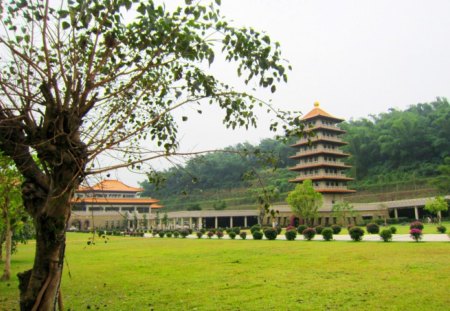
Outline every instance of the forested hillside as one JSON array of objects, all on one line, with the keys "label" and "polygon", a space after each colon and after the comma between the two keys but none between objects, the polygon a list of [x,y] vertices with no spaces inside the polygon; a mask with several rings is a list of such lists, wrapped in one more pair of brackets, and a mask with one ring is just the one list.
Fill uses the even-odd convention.
[{"label": "forested hillside", "polygon": [[[347,131],[343,138],[348,144],[344,149],[352,155],[348,160],[353,167],[348,174],[356,179],[350,187],[360,190],[376,187],[402,185],[407,188],[412,182],[414,186],[424,184],[430,186],[430,180],[439,174],[438,166],[444,164],[444,158],[450,156],[450,103],[445,99],[438,99],[434,102],[414,105],[404,111],[392,109],[385,113],[342,123],[340,127]],[[186,162],[185,167],[173,167],[158,174],[158,179],[164,182],[157,187],[149,181],[141,183],[145,190],[143,194],[158,197],[170,209],[226,208],[230,206],[251,205],[256,199],[254,193],[262,186],[276,188],[280,194],[280,201],[294,186],[286,181],[296,175],[287,169],[296,163],[288,158],[296,151],[289,146],[297,139],[292,137],[287,143],[271,139],[263,139],[257,147],[246,143],[227,148],[224,152],[218,152],[195,157]]]}]

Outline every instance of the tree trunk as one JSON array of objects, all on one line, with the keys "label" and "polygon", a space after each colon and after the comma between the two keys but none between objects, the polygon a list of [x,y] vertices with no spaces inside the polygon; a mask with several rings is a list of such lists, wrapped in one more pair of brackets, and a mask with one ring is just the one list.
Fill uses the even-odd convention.
[{"label": "tree trunk", "polygon": [[18,274],[19,279],[20,299],[20,306],[21,310],[55,310],[58,303],[59,289],[62,275],[65,246],[65,231],[70,215],[70,200],[72,191],[63,190],[59,189],[59,191],[55,191],[53,195],[49,195],[48,201],[44,203],[44,206],[35,206],[36,210],[43,211],[35,218],[36,236],[36,249],[33,269]]},{"label": "tree trunk", "polygon": [[1,278],[2,281],[6,281],[10,280],[11,268],[11,255],[12,237],[12,233],[9,219],[7,217],[6,221],[5,238],[5,261],[4,270],[3,274]]}]

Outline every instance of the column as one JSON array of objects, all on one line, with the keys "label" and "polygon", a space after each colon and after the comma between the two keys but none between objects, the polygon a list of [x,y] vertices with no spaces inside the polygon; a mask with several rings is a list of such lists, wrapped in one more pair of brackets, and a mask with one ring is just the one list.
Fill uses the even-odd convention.
[{"label": "column", "polygon": [[215,228],[218,228],[218,218],[216,215],[215,220]]},{"label": "column", "polygon": [[395,219],[398,219],[398,209],[396,208],[394,208],[394,215]]},{"label": "column", "polygon": [[192,217],[189,217],[189,228],[192,228]]},{"label": "column", "polygon": [[230,216],[230,228],[234,227],[233,226],[233,218],[234,217]]},{"label": "column", "polygon": [[176,223],[177,219],[175,218],[173,218],[173,227],[175,228],[176,227]]},{"label": "column", "polygon": [[418,207],[414,207],[415,217],[416,220],[420,220],[419,219]]},{"label": "column", "polygon": [[247,224],[247,216],[245,216],[244,219],[244,227],[248,227]]},{"label": "column", "polygon": [[203,225],[203,222],[202,217],[199,217],[198,220],[198,229],[202,229]]}]

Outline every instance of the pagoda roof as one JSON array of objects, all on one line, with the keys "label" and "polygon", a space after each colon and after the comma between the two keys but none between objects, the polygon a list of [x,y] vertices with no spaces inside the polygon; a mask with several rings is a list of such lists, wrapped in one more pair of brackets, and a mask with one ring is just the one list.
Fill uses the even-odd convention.
[{"label": "pagoda roof", "polygon": [[151,208],[160,208],[163,206],[156,204],[154,204],[159,202],[159,200],[151,198],[114,198],[94,197],[89,197],[85,198],[72,198],[71,203],[75,204],[79,203],[98,204],[134,204],[151,205]]},{"label": "pagoda roof", "polygon": [[348,169],[352,167],[352,166],[344,164],[336,164],[328,162],[317,162],[319,163],[301,164],[300,164],[294,167],[289,168],[290,171],[300,171],[304,169],[307,169],[319,167],[329,167],[343,169]]},{"label": "pagoda roof", "polygon": [[302,182],[308,179],[313,181],[318,180],[333,180],[344,181],[348,181],[355,180],[352,178],[343,176],[323,175],[317,175],[315,176],[310,176],[298,177],[294,179],[289,180],[289,182]]},{"label": "pagoda roof", "polygon": [[139,188],[133,187],[126,185],[122,182],[117,180],[111,180],[107,179],[102,181],[91,187],[87,186],[87,187],[80,186],[77,192],[85,192],[102,191],[106,192],[110,191],[117,192],[132,192],[134,193],[143,191],[143,188]]},{"label": "pagoda roof", "polygon": [[330,150],[325,149],[322,149],[318,150],[309,150],[300,154],[298,154],[288,157],[291,159],[297,159],[301,158],[314,156],[320,154],[328,154],[333,155],[337,157],[349,157],[350,155],[351,154],[341,152],[337,152]]},{"label": "pagoda roof", "polygon": [[300,142],[290,145],[290,147],[296,147],[306,145],[311,145],[316,144],[320,142],[325,142],[341,146],[349,144],[346,142],[339,140],[334,139],[325,137],[314,137],[309,140],[301,140]]},{"label": "pagoda roof", "polygon": [[332,189],[334,188],[317,188],[316,191],[322,193],[355,193],[356,191],[357,190],[348,189],[338,188]]},{"label": "pagoda roof", "polygon": [[301,118],[301,119],[305,121],[311,119],[322,117],[334,120],[335,121],[340,122],[344,121],[344,119],[338,118],[333,116],[319,107],[319,102],[315,102],[314,104],[314,108],[309,112]]}]

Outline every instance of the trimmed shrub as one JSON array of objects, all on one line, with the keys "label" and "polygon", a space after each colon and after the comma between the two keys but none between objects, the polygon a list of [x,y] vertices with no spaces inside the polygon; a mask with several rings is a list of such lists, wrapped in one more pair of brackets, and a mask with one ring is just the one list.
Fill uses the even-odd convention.
[{"label": "trimmed shrub", "polygon": [[243,231],[239,233],[239,235],[241,238],[241,239],[245,240],[247,235],[247,232]]},{"label": "trimmed shrub", "polygon": [[297,228],[297,232],[300,234],[302,234],[304,230],[308,228],[306,225],[299,225]]},{"label": "trimmed shrub", "polygon": [[394,226],[392,226],[388,229],[390,230],[392,234],[396,234],[397,230],[398,229]]},{"label": "trimmed shrub", "polygon": [[389,229],[383,229],[380,233],[380,237],[384,242],[388,242],[392,240],[392,231]]},{"label": "trimmed shrub", "polygon": [[190,233],[189,234],[189,230],[185,229],[181,229],[183,230],[180,230],[180,234],[182,238],[186,238]]},{"label": "trimmed shrub", "polygon": [[417,242],[419,242],[422,238],[422,230],[421,230],[417,228],[413,228],[410,230],[410,234],[411,238]]},{"label": "trimmed shrub", "polygon": [[212,232],[214,231],[209,231],[207,234],[208,238],[211,239],[213,237],[215,233]]},{"label": "trimmed shrub", "polygon": [[286,227],[286,231],[295,230],[297,229],[293,226],[290,225]]},{"label": "trimmed shrub", "polygon": [[256,231],[260,231],[261,230],[261,226],[258,224],[253,225],[250,229],[250,231],[252,234]]},{"label": "trimmed shrub", "polygon": [[297,235],[297,231],[294,229],[296,228],[288,230],[285,233],[286,240],[292,241],[290,240],[295,240]]},{"label": "trimmed shrub", "polygon": [[224,236],[223,232],[218,230],[216,233],[216,236],[220,239]]},{"label": "trimmed shrub", "polygon": [[173,233],[171,232],[173,231],[167,231],[166,233],[166,237],[171,238]]},{"label": "trimmed shrub", "polygon": [[231,239],[235,239],[236,235],[237,234],[233,231],[231,231],[228,235]]},{"label": "trimmed shrub", "polygon": [[199,231],[204,234],[205,234],[207,230],[205,228],[201,228]]},{"label": "trimmed shrub", "polygon": [[442,225],[438,225],[440,226],[437,226],[437,231],[440,233],[444,234],[446,231],[446,227]]},{"label": "trimmed shrub", "polygon": [[276,230],[278,235],[281,234],[282,228],[281,226],[276,226],[275,229]]},{"label": "trimmed shrub", "polygon": [[422,222],[418,221],[415,221],[410,224],[410,229],[418,229],[422,231],[424,227]]},{"label": "trimmed shrub", "polygon": [[302,233],[305,239],[309,241],[313,239],[316,234],[316,230],[313,228],[307,228],[305,229],[304,229]]},{"label": "trimmed shrub", "polygon": [[232,233],[232,228],[226,228],[226,230],[225,230],[228,235],[231,231]]},{"label": "trimmed shrub", "polygon": [[193,229],[192,228],[188,228],[186,229],[189,233],[189,235],[193,233]]},{"label": "trimmed shrub", "polygon": [[316,233],[318,234],[322,234],[322,230],[325,228],[321,225],[319,225],[315,227]]},{"label": "trimmed shrub", "polygon": [[269,240],[275,240],[277,236],[277,230],[273,228],[267,228],[264,232],[265,237]]},{"label": "trimmed shrub", "polygon": [[[154,238],[157,234],[158,235],[159,230],[157,229],[153,229],[152,231],[152,235]],[[115,233],[117,232],[115,231],[113,231],[113,235],[116,235]]]},{"label": "trimmed shrub", "polygon": [[232,230],[236,235],[239,235],[240,233],[240,227],[233,227]]},{"label": "trimmed shrub", "polygon": [[338,234],[340,233],[342,229],[341,226],[337,225],[332,225],[331,228],[333,230],[333,234]]},{"label": "trimmed shrub", "polygon": [[329,241],[333,239],[333,230],[330,228],[324,228],[321,232],[322,236],[325,241]]},{"label": "trimmed shrub", "polygon": [[263,237],[263,233],[260,231],[254,231],[252,234],[254,240],[261,240]]},{"label": "trimmed shrub", "polygon": [[361,241],[363,236],[364,236],[364,230],[362,228],[358,227],[353,227],[349,229],[349,234],[352,240],[356,242]]},{"label": "trimmed shrub", "polygon": [[196,232],[197,238],[201,239],[203,235],[203,232],[199,231]]},{"label": "trimmed shrub", "polygon": [[158,232],[159,237],[162,238],[165,236],[165,232],[162,230]]},{"label": "trimmed shrub", "polygon": [[177,230],[173,232],[174,237],[177,238],[180,236],[180,232]]},{"label": "trimmed shrub", "polygon": [[371,234],[378,234],[380,231],[379,225],[375,223],[370,223],[366,225],[367,232]]}]

